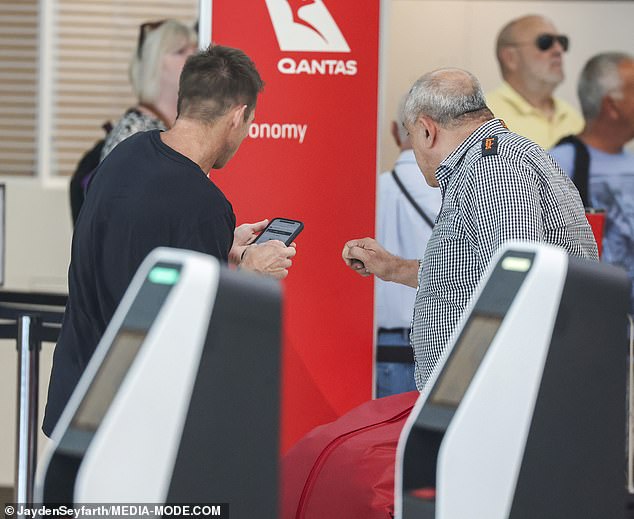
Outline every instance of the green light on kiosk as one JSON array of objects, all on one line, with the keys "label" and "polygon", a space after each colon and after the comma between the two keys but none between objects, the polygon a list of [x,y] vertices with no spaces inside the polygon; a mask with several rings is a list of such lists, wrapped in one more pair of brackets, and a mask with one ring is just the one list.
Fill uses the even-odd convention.
[{"label": "green light on kiosk", "polygon": [[180,274],[178,270],[173,268],[159,267],[157,266],[152,269],[148,275],[148,279],[152,282],[157,284],[170,285],[174,285],[178,281]]},{"label": "green light on kiosk", "polygon": [[501,265],[503,269],[510,271],[520,272],[524,272],[528,271],[532,263],[529,258],[507,256],[503,260]]}]

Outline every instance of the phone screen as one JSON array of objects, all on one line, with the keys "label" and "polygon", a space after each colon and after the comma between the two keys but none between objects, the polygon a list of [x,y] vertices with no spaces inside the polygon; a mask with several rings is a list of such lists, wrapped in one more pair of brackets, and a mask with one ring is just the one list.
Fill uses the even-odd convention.
[{"label": "phone screen", "polygon": [[302,223],[298,221],[290,220],[279,218],[275,218],[257,238],[254,243],[263,243],[270,240],[280,240],[288,246],[299,233],[303,227]]}]

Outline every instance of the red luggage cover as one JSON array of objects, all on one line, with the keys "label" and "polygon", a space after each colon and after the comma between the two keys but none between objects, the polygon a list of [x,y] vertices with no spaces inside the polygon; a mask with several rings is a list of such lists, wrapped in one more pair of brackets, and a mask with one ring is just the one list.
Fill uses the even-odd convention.
[{"label": "red luggage cover", "polygon": [[282,460],[281,503],[282,519],[307,519],[340,518],[386,519],[394,517],[394,475],[396,448],[401,431],[409,414],[419,395],[417,391],[406,393],[369,401],[353,409],[332,423],[315,428],[290,449]]}]

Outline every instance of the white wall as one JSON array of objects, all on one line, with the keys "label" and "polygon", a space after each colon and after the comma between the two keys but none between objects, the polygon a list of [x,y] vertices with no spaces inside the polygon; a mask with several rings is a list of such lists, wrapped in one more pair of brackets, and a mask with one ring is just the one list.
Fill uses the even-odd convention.
[{"label": "white wall", "polygon": [[[6,186],[6,240],[5,255],[6,261],[4,290],[41,291],[65,293],[67,289],[66,275],[68,266],[72,228],[66,181],[61,181],[52,186],[47,186],[35,179],[17,179],[6,178],[0,179]],[[17,372],[16,341],[2,340],[0,346],[0,414],[3,418],[0,430],[0,486],[13,486],[14,476],[14,456]],[[40,357],[40,421],[43,413],[50,371],[53,345],[48,343],[43,345]],[[44,444],[45,438],[40,434],[39,443],[40,449]]]},{"label": "white wall", "polygon": [[500,28],[511,19],[527,14],[541,14],[550,18],[559,31],[570,36],[571,46],[565,57],[566,80],[555,93],[577,107],[576,82],[583,65],[592,55],[605,51],[624,51],[634,54],[633,24],[634,20],[634,1],[472,1],[392,0],[387,27],[387,63],[385,67],[382,129],[380,133],[381,171],[390,170],[398,152],[389,133],[389,124],[393,118],[400,97],[421,74],[439,67],[456,66],[470,70],[479,78],[485,91],[495,88],[500,81],[500,77],[494,51],[496,37]]}]

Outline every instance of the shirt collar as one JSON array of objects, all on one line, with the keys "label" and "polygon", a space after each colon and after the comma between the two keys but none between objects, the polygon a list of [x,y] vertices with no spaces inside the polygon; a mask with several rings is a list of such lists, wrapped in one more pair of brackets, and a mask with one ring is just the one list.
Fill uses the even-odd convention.
[{"label": "shirt collar", "polygon": [[[525,116],[528,115],[534,115],[546,119],[545,115],[542,112],[532,105],[505,81],[504,81],[500,88],[500,93],[503,98],[516,109],[518,113]],[[554,109],[553,120],[564,118],[567,114],[565,107],[561,101],[555,97],[553,97]]]},{"label": "shirt collar", "polygon": [[458,166],[463,157],[472,146],[486,137],[489,137],[503,133],[509,133],[509,131],[500,119],[493,119],[486,122],[479,127],[469,136],[447,157],[441,162],[436,172],[436,178],[444,194],[444,190],[449,179]]},{"label": "shirt collar", "polygon": [[526,115],[539,113],[539,111],[533,106],[504,80],[500,88],[500,95],[510,104],[522,115]]}]

